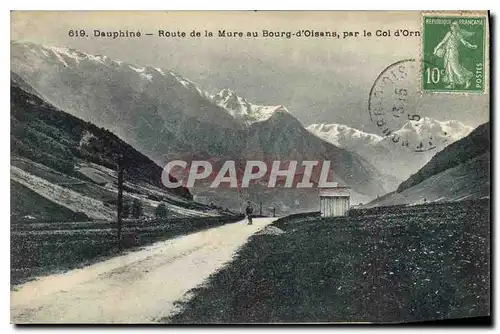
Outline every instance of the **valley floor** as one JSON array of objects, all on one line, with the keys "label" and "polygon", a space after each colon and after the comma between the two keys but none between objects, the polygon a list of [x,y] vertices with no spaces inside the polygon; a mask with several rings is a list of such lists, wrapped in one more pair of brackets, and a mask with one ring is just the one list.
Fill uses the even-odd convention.
[{"label": "valley floor", "polygon": [[17,290],[11,292],[11,322],[18,324],[29,323],[154,323],[165,317],[170,316],[176,311],[176,301],[186,298],[185,293],[197,286],[231,259],[238,248],[245,243],[250,236],[275,220],[274,218],[257,218],[250,227],[244,220],[165,241],[156,243],[141,250],[120,256],[80,269],[75,269],[64,274],[52,275],[19,286]]},{"label": "valley floor", "polygon": [[182,305],[182,312],[162,320],[168,323],[248,323],[315,322],[375,322],[392,323],[490,316],[490,229],[489,200],[482,200],[409,206],[378,207],[371,209],[353,210],[348,217],[319,218],[313,215],[296,215],[279,219],[272,226],[285,231],[278,235],[256,235],[242,248],[233,262],[210,278],[208,284],[192,291],[193,297]]}]

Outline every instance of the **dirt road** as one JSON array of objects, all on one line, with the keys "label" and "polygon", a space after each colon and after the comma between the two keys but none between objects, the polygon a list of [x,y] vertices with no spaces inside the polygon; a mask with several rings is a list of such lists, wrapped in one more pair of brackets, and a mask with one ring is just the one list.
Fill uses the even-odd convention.
[{"label": "dirt road", "polygon": [[140,250],[123,255],[80,269],[73,270],[63,274],[49,276],[24,284],[16,291],[11,292],[11,323],[25,323],[153,323],[175,311],[174,302],[186,297],[186,292],[197,285],[202,284],[207,277],[219,269],[232,258],[235,252],[254,233],[273,222],[275,218],[254,218],[254,225],[248,226],[242,221],[157,243]]}]

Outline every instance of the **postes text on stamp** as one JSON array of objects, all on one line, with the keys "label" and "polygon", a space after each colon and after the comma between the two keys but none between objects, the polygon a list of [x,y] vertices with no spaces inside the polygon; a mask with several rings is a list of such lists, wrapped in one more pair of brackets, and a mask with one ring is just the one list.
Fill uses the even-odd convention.
[{"label": "postes text on stamp", "polygon": [[485,52],[486,21],[485,17],[469,16],[441,16],[433,14],[423,16],[422,27],[422,54],[421,81],[423,91],[432,92],[484,92],[485,88],[486,69]]}]

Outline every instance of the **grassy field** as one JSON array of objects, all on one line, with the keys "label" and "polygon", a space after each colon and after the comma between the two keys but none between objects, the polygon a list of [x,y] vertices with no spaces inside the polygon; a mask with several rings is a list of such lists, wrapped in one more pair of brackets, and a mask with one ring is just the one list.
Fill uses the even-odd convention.
[{"label": "grassy field", "polygon": [[[18,284],[37,276],[68,270],[95,262],[118,253],[115,223],[107,221],[43,223],[34,222],[11,223],[11,284]],[[123,227],[122,240],[122,249],[128,249],[150,244],[156,241],[163,240],[240,220],[243,216],[183,218],[152,220],[126,220]]]},{"label": "grassy field", "polygon": [[11,222],[22,221],[24,216],[35,216],[42,220],[52,219],[53,220],[73,220],[74,212],[45,198],[16,182],[11,180],[10,183],[11,198],[10,202],[11,210]]},{"label": "grassy field", "polygon": [[489,200],[423,205],[408,207],[388,207],[353,211],[351,216],[325,219],[304,215],[279,219],[273,224],[286,232],[280,235],[255,235],[239,252],[236,260],[211,277],[207,285],[193,290],[194,298],[180,304],[182,311],[163,321],[175,323],[336,322],[404,322],[484,316],[490,315],[490,221]]}]

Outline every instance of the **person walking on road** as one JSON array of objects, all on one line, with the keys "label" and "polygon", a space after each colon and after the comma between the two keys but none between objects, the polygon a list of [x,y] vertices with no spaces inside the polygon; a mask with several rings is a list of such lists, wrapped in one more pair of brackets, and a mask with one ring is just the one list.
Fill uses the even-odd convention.
[{"label": "person walking on road", "polygon": [[252,225],[253,222],[252,219],[253,208],[250,201],[248,201],[247,204],[247,206],[245,210],[246,215],[248,222],[247,224],[250,225]]}]

